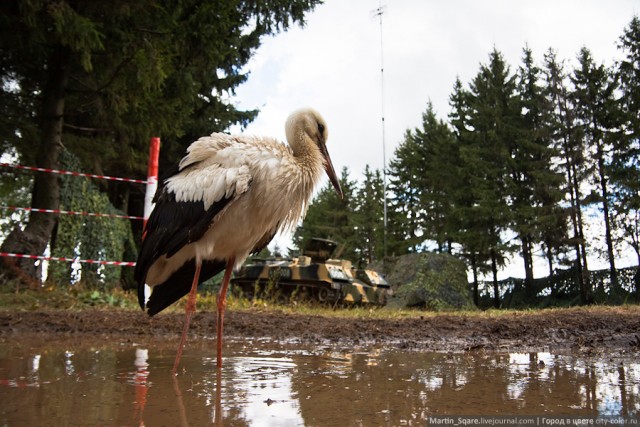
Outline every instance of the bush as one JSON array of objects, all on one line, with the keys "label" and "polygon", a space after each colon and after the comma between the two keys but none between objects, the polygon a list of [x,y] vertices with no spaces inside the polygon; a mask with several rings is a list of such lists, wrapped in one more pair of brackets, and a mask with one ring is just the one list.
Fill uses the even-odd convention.
[{"label": "bush", "polygon": [[394,297],[389,300],[388,307],[393,308],[416,307],[423,307],[430,310],[475,309],[468,286],[465,266],[463,262],[448,254],[429,253],[420,253],[388,258],[385,263],[384,267],[379,263],[373,264],[368,267],[383,272],[395,291]]}]

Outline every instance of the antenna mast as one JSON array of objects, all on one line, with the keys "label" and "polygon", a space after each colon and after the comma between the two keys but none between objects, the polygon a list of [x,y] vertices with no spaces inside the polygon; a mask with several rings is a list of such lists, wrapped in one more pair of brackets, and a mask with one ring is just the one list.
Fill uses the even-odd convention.
[{"label": "antenna mast", "polygon": [[387,178],[386,169],[387,165],[386,160],[385,122],[385,113],[384,106],[385,102],[384,91],[384,61],[383,38],[383,22],[382,17],[386,10],[386,5],[382,5],[380,1],[379,7],[373,10],[371,14],[373,18],[379,17],[380,31],[380,61],[381,83],[381,117],[383,164],[383,210],[384,216],[383,225],[384,229],[383,240],[383,264],[387,256],[387,225],[388,221],[387,216]]}]

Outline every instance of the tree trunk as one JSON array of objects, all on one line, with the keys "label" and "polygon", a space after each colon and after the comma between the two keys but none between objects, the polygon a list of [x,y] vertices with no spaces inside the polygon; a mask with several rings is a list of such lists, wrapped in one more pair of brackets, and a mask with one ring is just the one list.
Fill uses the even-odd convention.
[{"label": "tree trunk", "polygon": [[553,253],[551,247],[551,245],[547,245],[546,256],[548,264],[548,277],[550,278],[554,275],[553,262]]},{"label": "tree trunk", "polygon": [[479,291],[478,276],[476,256],[475,254],[471,254],[471,260],[473,279],[473,297],[474,303],[476,307],[479,307]]},{"label": "tree trunk", "polygon": [[586,244],[584,236],[582,214],[580,204],[578,204],[577,216],[578,218],[578,231],[579,231],[577,247],[579,248],[581,259],[577,261],[579,265],[580,277],[580,289],[581,299],[583,304],[592,304],[592,292],[587,259]]},{"label": "tree trunk", "polygon": [[[42,103],[40,128],[41,134],[37,159],[37,166],[43,168],[58,168],[58,158],[62,148],[61,138],[64,118],[65,93],[69,72],[68,65],[69,53],[66,48],[58,47],[50,56],[47,64],[48,80],[42,92]],[[48,244],[57,219],[55,214],[31,212],[24,231],[17,227],[9,234],[3,243],[1,251],[21,254],[42,255]],[[31,204],[33,208],[58,210],[60,201],[60,181],[56,175],[45,173],[35,173]],[[41,262],[37,267],[33,260],[21,259],[15,263],[28,277],[37,282],[41,282]],[[15,269],[11,272],[15,275]]]},{"label": "tree trunk", "polygon": [[634,245],[634,248],[636,252],[637,260],[637,264],[634,276],[633,277],[633,282],[635,286],[635,294],[637,299],[640,300],[640,250],[638,250]]},{"label": "tree trunk", "polygon": [[535,291],[533,287],[533,270],[531,249],[531,245],[529,237],[521,236],[522,252],[522,257],[524,262],[525,276],[524,282],[525,294],[525,299],[528,304],[531,304],[534,300],[535,295]]},{"label": "tree trunk", "polygon": [[605,168],[602,150],[602,148],[599,144],[598,151],[598,171],[600,183],[604,221],[605,225],[605,233],[610,270],[610,280],[611,284],[610,295],[614,300],[620,297],[620,293],[621,291],[617,275],[617,271],[615,265],[614,248],[611,230],[611,223],[609,210],[608,189],[607,181],[605,173]]},{"label": "tree trunk", "polygon": [[497,270],[497,263],[496,254],[494,248],[491,251],[491,261],[493,277],[494,299],[494,306],[496,309],[500,308],[500,304],[499,287],[497,276],[498,271]]},{"label": "tree trunk", "polygon": [[567,156],[568,167],[567,169],[571,202],[571,216],[574,233],[574,245],[576,253],[576,259],[577,281],[582,303],[587,304],[591,303],[591,289],[587,259],[585,239],[584,236],[579,184],[577,177],[578,173],[569,156]]}]

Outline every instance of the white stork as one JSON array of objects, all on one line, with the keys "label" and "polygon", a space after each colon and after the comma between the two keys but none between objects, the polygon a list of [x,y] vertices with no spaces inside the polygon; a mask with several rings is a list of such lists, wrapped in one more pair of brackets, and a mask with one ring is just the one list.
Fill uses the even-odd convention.
[{"label": "white stork", "polygon": [[[194,311],[198,284],[225,270],[217,301],[217,367],[222,367],[222,334],[226,295],[232,271],[241,265],[250,254],[258,252],[267,245],[278,231],[291,231],[304,215],[315,187],[321,179],[324,170],[342,199],[343,195],[325,144],[328,136],[326,122],[314,109],[302,109],[290,114],[285,126],[288,146],[272,138],[245,136],[233,136],[221,133],[201,138],[189,146],[186,155],[175,169],[161,181],[154,199],[155,205],[144,230],[142,245],[135,270],[140,305],[151,317],[189,293],[183,332],[173,368],[175,374],[180,360],[191,316]],[[153,289],[147,300],[145,283]]]}]

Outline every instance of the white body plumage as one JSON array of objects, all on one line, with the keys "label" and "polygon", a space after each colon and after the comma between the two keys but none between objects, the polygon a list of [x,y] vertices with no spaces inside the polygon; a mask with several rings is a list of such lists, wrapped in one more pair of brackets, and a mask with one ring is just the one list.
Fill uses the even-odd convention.
[{"label": "white body plumage", "polygon": [[[250,137],[235,137],[224,134],[215,134],[198,140],[189,147],[188,154],[180,163],[181,172],[166,180],[166,190],[174,193],[176,202],[202,202],[205,210],[209,209],[213,203],[225,198],[232,199],[214,218],[212,224],[201,239],[187,245],[169,259],[162,257],[152,265],[147,276],[147,285],[152,286],[166,281],[170,274],[190,259],[229,259],[234,256],[236,266],[241,265],[251,252],[266,239],[270,240],[277,231],[288,231],[295,227],[306,211],[308,202],[315,186],[322,179],[323,165],[321,158],[311,169],[304,168],[292,154],[291,148],[273,139]],[[184,167],[195,163],[195,167],[185,170]]]},{"label": "white body plumage", "polygon": [[[327,135],[326,124],[318,113],[309,108],[292,113],[286,123],[288,146],[274,139],[249,136],[234,136],[218,133],[200,139],[190,145],[175,174],[163,180],[156,195],[156,205],[147,225],[146,235],[136,269],[136,278],[140,284],[169,286],[174,274],[188,263],[215,261],[223,264],[210,270],[211,275],[221,271],[227,261],[233,260],[235,268],[240,266],[249,254],[266,246],[276,233],[293,229],[305,213],[314,189],[326,171],[337,190],[341,191],[325,146]],[[185,290],[175,300],[189,291],[187,285]],[[147,298],[140,302],[144,308]]]}]

